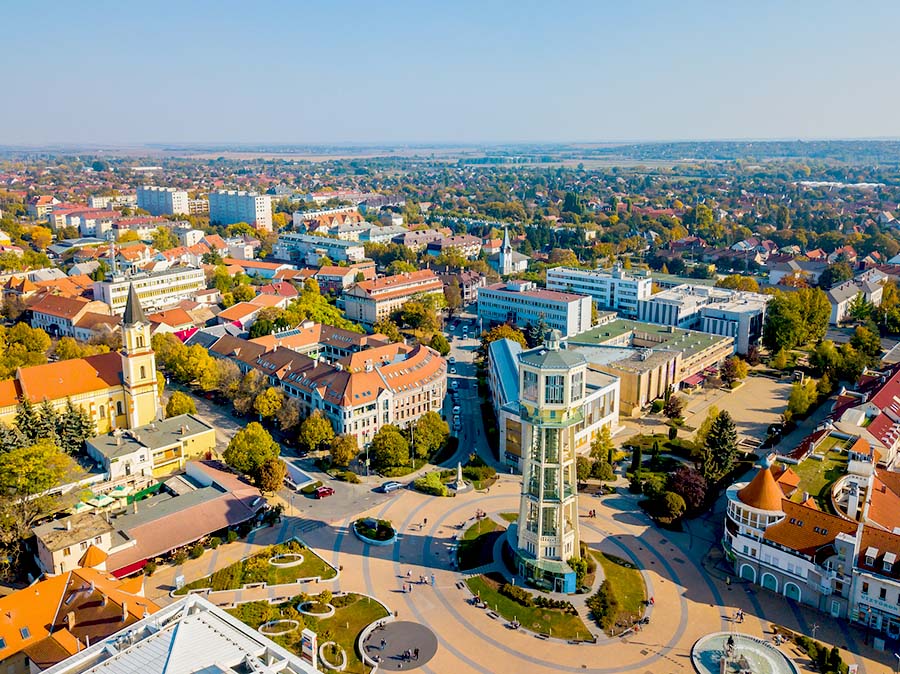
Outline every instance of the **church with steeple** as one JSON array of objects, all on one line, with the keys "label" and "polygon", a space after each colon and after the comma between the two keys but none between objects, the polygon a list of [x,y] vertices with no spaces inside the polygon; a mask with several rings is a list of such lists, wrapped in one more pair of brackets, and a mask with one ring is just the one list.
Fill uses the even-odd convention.
[{"label": "church with steeple", "polygon": [[35,405],[40,405],[47,401],[58,410],[63,410],[69,401],[86,411],[94,423],[96,431],[102,434],[117,429],[128,429],[146,425],[161,418],[160,396],[157,380],[155,355],[150,344],[150,325],[145,317],[133,285],[129,290],[122,328],[123,347],[120,352],[112,352],[18,369],[14,377],[0,382],[0,423],[13,424],[18,406],[26,400]]},{"label": "church with steeple", "polygon": [[508,228],[504,228],[504,235],[501,247],[499,251],[488,258],[488,263],[500,276],[505,276],[526,271],[528,265],[529,257],[515,251],[512,247],[509,236]]}]

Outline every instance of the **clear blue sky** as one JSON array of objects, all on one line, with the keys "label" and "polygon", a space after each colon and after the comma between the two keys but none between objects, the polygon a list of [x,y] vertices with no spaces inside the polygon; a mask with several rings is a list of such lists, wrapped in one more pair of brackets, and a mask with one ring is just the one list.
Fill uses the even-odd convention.
[{"label": "clear blue sky", "polygon": [[0,144],[186,142],[440,142],[652,140],[665,139],[869,137],[900,136],[899,2],[758,1],[720,2],[613,0],[562,2],[433,0],[342,2],[154,1],[20,2],[1,0],[4,96],[0,101]]}]

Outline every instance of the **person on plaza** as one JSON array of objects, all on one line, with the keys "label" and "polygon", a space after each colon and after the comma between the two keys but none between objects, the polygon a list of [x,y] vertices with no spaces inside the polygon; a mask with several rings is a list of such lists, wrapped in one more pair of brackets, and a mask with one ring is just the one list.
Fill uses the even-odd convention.
[{"label": "person on plaza", "polygon": [[386,640],[385,639],[381,639],[380,644],[380,650],[383,651],[384,651],[387,644]]},{"label": "person on plaza", "polygon": [[418,661],[419,657],[419,648],[415,648],[414,651],[414,660]]}]

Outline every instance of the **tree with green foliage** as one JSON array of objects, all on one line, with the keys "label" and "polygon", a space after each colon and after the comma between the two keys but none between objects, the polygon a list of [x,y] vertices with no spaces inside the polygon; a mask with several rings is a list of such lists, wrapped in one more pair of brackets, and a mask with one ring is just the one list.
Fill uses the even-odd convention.
[{"label": "tree with green foliage", "polygon": [[851,318],[858,322],[864,322],[870,320],[874,313],[874,306],[865,300],[865,296],[860,292],[850,303],[848,307],[848,313]]},{"label": "tree with green foliage", "polygon": [[390,424],[385,424],[374,436],[370,446],[369,453],[370,459],[374,467],[378,470],[390,467],[409,465],[409,445],[406,438],[397,426]]},{"label": "tree with green foliage", "polygon": [[268,387],[263,392],[256,396],[253,405],[254,411],[259,415],[260,420],[272,418],[282,407],[284,400],[284,396],[279,389],[272,387]]},{"label": "tree with green foliage", "polygon": [[413,263],[398,259],[393,261],[387,267],[385,272],[389,275],[396,275],[418,271],[418,267]]},{"label": "tree with green foliage", "polygon": [[25,437],[16,426],[8,426],[0,421],[0,454],[8,452],[21,447],[27,443]]},{"label": "tree with green foliage", "polygon": [[348,434],[344,434],[333,437],[329,444],[329,451],[332,463],[336,466],[341,467],[346,467],[354,460],[359,453],[359,449],[356,437]]},{"label": "tree with green foliage", "polygon": [[280,447],[262,425],[256,422],[252,422],[236,433],[223,453],[223,457],[226,463],[237,471],[251,476],[254,480],[259,476],[261,467],[266,460],[279,457]]},{"label": "tree with green foliage", "polygon": [[772,367],[779,370],[783,370],[787,368],[789,364],[787,349],[781,348],[775,354],[770,363]]},{"label": "tree with green foliage", "polygon": [[880,361],[882,350],[880,336],[875,332],[864,326],[860,326],[855,329],[854,334],[851,338],[850,345],[867,359],[867,364],[871,366],[875,365]]},{"label": "tree with green foliage", "polygon": [[185,414],[197,414],[197,409],[194,400],[188,395],[180,391],[174,391],[170,397],[165,408],[166,417],[169,418]]},{"label": "tree with green foliage", "polygon": [[642,449],[640,445],[633,446],[632,454],[631,467],[630,472],[635,473],[641,472],[643,456],[642,455]]},{"label": "tree with green foliage", "polygon": [[491,343],[500,339],[510,339],[520,344],[523,348],[527,348],[527,341],[522,331],[515,327],[507,324],[501,324],[485,332],[481,336],[481,352],[485,356],[488,348]]},{"label": "tree with green foliage", "polygon": [[718,417],[719,411],[716,406],[710,406],[707,411],[707,414],[703,421],[697,430],[694,437],[694,441],[697,446],[702,447],[704,446],[710,430],[716,418]]},{"label": "tree with green foliage", "polygon": [[714,481],[722,477],[733,467],[737,457],[738,448],[736,427],[728,411],[722,411],[717,416],[710,428],[703,451],[703,458],[702,475],[708,481]]},{"label": "tree with green foliage", "polygon": [[428,411],[418,418],[414,426],[413,441],[416,456],[420,458],[428,458],[434,455],[443,445],[449,436],[449,426],[436,411]]},{"label": "tree with green foliage", "polygon": [[667,491],[662,495],[660,515],[670,520],[675,520],[681,517],[686,512],[686,505],[684,499],[678,494],[672,491]]},{"label": "tree with green foliage", "polygon": [[805,414],[808,410],[817,401],[817,393],[816,382],[812,379],[808,379],[804,382],[795,382],[792,386],[786,410],[784,414],[786,419],[791,419]]},{"label": "tree with green foliage", "polygon": [[151,245],[158,251],[165,251],[179,246],[179,242],[177,238],[169,227],[160,226],[153,232]]},{"label": "tree with green foliage", "polygon": [[38,518],[49,513],[56,497],[45,495],[47,491],[58,485],[65,474],[70,461],[57,446],[46,440],[0,454],[0,549],[4,553],[0,559],[0,572],[7,576],[17,573],[22,567],[20,560],[25,551],[25,543],[32,535],[31,530]]},{"label": "tree with green foliage", "polygon": [[578,456],[576,459],[576,475],[578,482],[583,482],[590,478],[594,462],[586,456]]},{"label": "tree with green foliage", "polygon": [[590,451],[590,455],[594,460],[611,462],[610,458],[614,448],[609,425],[603,425],[591,441]]},{"label": "tree with green foliage", "polygon": [[450,282],[444,286],[444,297],[446,306],[448,310],[448,315],[453,316],[463,305],[463,300],[461,287],[457,278],[453,277]]},{"label": "tree with green foliage", "polygon": [[391,342],[398,343],[403,341],[403,337],[401,334],[399,329],[396,324],[388,320],[377,322],[372,329],[375,334],[384,334]]},{"label": "tree with green foliage", "polygon": [[442,356],[446,357],[450,353],[451,347],[446,337],[441,332],[435,332],[428,345]]},{"label": "tree with green foliage", "polygon": [[845,261],[839,261],[828,265],[819,278],[819,284],[821,288],[828,289],[847,281],[853,279],[853,271],[849,264]]},{"label": "tree with green foliage", "polygon": [[231,293],[236,302],[248,302],[257,296],[254,288],[248,284],[240,284],[232,288]]},{"label": "tree with green foliage", "polygon": [[299,434],[299,441],[310,451],[317,451],[334,438],[335,434],[331,423],[320,410],[316,410],[302,422]]},{"label": "tree with green foliage", "polygon": [[283,398],[283,403],[276,413],[276,417],[279,429],[285,432],[291,431],[297,427],[300,422],[302,410],[300,402],[294,397],[287,396]]},{"label": "tree with green foliage", "polygon": [[741,291],[758,293],[760,289],[757,281],[751,277],[738,274],[733,274],[720,279],[715,283],[716,287],[732,289]]},{"label": "tree with green foliage", "polygon": [[56,433],[60,447],[66,454],[73,455],[79,453],[84,447],[85,441],[95,435],[95,425],[89,413],[81,405],[75,406],[69,398],[63,412],[58,417]]},{"label": "tree with green foliage", "polygon": [[795,292],[786,292],[776,291],[767,308],[763,339],[764,343],[773,353],[783,349],[790,349],[812,342],[817,342],[823,338],[827,329],[831,313],[831,305],[825,293],[821,289],[802,288]]}]

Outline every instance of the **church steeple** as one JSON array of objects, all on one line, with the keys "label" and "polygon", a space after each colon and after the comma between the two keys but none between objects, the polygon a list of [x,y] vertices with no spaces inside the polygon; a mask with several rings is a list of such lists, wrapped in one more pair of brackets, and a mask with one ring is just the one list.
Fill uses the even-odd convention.
[{"label": "church steeple", "polygon": [[505,276],[513,273],[514,264],[513,263],[513,252],[508,233],[508,228],[504,226],[504,236],[499,256],[499,267],[498,271],[501,275]]},{"label": "church steeple", "polygon": [[155,420],[158,414],[159,396],[156,374],[155,354],[151,347],[150,324],[146,319],[135,287],[131,283],[123,319],[123,349],[121,353],[123,381],[126,401],[127,428],[132,428],[145,425]]},{"label": "church steeple", "polygon": [[139,323],[147,323],[140,301],[133,283],[129,284],[129,292],[123,319],[123,326],[130,326]]}]

